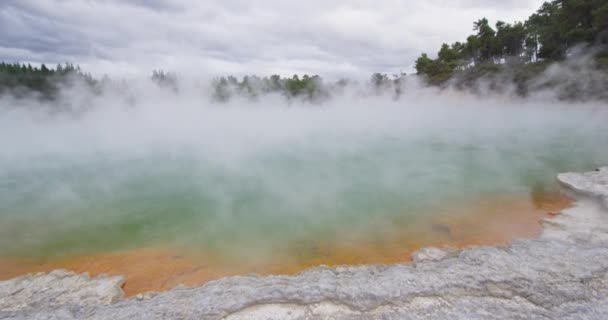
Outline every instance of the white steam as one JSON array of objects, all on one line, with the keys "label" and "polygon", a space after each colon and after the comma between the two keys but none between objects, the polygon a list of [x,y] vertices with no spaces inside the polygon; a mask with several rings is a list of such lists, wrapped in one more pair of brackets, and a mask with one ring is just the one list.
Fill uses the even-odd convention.
[{"label": "white steam", "polygon": [[[187,242],[206,249],[247,244],[256,252],[271,252],[274,247],[312,239],[332,239],[339,229],[383,225],[423,212],[420,208],[502,192],[529,194],[535,187],[548,188],[558,170],[581,170],[608,161],[608,110],[602,102],[562,103],[545,97],[526,100],[508,95],[480,97],[458,91],[425,88],[414,78],[407,78],[402,95],[396,100],[393,92],[379,93],[353,87],[319,105],[267,94],[253,101],[236,97],[225,104],[212,101],[202,85],[180,86],[178,91],[163,89],[148,81],[131,81],[126,85],[110,84],[99,94],[92,94],[77,87],[65,91],[54,105],[32,99],[0,98],[0,255],[13,255],[21,249],[51,255],[69,252]],[[50,112],[56,108],[69,111]]]}]

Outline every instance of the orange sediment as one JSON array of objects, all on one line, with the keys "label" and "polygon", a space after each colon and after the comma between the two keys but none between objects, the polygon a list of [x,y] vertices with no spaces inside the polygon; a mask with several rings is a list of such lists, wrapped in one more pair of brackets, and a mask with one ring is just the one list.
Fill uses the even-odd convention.
[{"label": "orange sediment", "polygon": [[124,275],[126,279],[124,289],[127,296],[150,291],[161,291],[170,289],[180,284],[194,286],[226,276],[241,274],[293,274],[313,266],[324,265],[387,264],[409,261],[411,253],[423,247],[432,246],[461,248],[472,245],[504,245],[515,239],[527,239],[537,237],[542,230],[540,221],[570,205],[570,200],[560,195],[542,195],[529,198],[504,198],[487,200],[473,204],[455,205],[433,214],[431,221],[401,225],[397,224],[385,230],[370,235],[364,232],[348,232],[346,242],[305,244],[300,249],[270,257],[264,261],[224,261],[206,253],[186,254],[171,248],[143,248],[126,251],[104,253],[61,260],[35,261],[12,259],[0,259],[0,280],[32,272],[45,272],[60,268],[97,275],[104,273],[112,275]]}]

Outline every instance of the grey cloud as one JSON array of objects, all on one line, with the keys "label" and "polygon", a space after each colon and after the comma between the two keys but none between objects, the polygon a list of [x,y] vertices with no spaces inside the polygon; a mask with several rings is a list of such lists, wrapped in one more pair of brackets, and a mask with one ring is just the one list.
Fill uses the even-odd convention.
[{"label": "grey cloud", "polygon": [[176,0],[87,1],[71,0],[7,0],[0,3],[0,28],[10,31],[0,34],[0,60],[13,60],[20,54],[19,60],[50,63],[69,61],[79,64],[96,74],[146,74],[155,68],[169,69],[182,73],[233,74],[283,72],[287,74],[306,72],[336,77],[345,76],[366,76],[372,72],[396,73],[402,71],[410,71],[414,59],[422,52],[434,53],[442,42],[450,42],[464,39],[471,31],[472,21],[484,16],[494,20],[498,18],[508,21],[525,19],[542,1],[446,0],[418,1],[387,0],[332,1],[313,0],[302,2],[272,0],[260,1],[228,0],[198,1]]}]

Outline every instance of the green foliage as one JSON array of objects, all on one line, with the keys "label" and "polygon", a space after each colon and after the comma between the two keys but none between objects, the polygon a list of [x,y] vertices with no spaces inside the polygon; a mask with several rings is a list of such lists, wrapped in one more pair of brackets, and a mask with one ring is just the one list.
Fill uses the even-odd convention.
[{"label": "green foliage", "polygon": [[561,59],[564,57],[567,46],[564,40],[564,34],[559,25],[559,20],[562,14],[560,7],[556,0],[550,3],[545,2],[537,12],[530,17],[526,23],[528,27],[534,31],[537,38],[539,48],[537,54],[538,58],[557,60]]},{"label": "green foliage", "polygon": [[22,96],[27,94],[32,91],[38,93],[41,98],[46,99],[51,99],[56,96],[61,86],[73,84],[76,80],[81,80],[87,85],[91,87],[96,86],[97,82],[90,74],[82,72],[80,67],[67,63],[64,65],[59,65],[54,69],[50,69],[44,63],[39,67],[33,67],[29,64],[10,63],[0,62],[0,94],[10,92],[17,96]]},{"label": "green foliage", "polygon": [[376,89],[378,89],[382,88],[386,86],[390,83],[390,81],[389,77],[385,74],[378,73],[374,73],[371,77],[371,82],[372,86]]},{"label": "green foliage", "polygon": [[483,18],[474,23],[474,30],[478,31],[477,35],[475,35],[478,41],[478,61],[485,62],[490,60],[495,52],[495,38],[496,32],[490,27],[487,19]]},{"label": "green foliage", "polygon": [[508,59],[512,57],[520,57],[521,53],[525,51],[524,48],[526,37],[526,31],[523,23],[519,22],[512,24],[510,24],[499,21],[496,25],[497,32],[494,41],[494,45],[493,56],[503,59]]},{"label": "green foliage", "polygon": [[232,76],[215,78],[212,82],[213,94],[213,98],[218,101],[226,101],[235,95],[251,98],[256,98],[258,95],[272,93],[280,94],[290,99],[296,97],[311,101],[317,101],[329,95],[320,76],[316,75],[312,76],[306,75],[301,76],[295,75],[290,78],[282,78],[278,75],[274,75],[262,78],[255,76],[244,76],[241,81]]},{"label": "green foliage", "polygon": [[444,43],[438,53],[438,58],[434,60],[429,58],[427,54],[423,52],[422,56],[417,59],[415,67],[418,75],[426,75],[430,83],[437,84],[443,83],[450,78],[457,69],[464,66],[467,54],[467,48],[465,44],[457,42],[451,45],[449,45]]},{"label": "green foliage", "polygon": [[462,60],[463,60],[464,56],[464,45],[459,42],[456,42],[450,46],[444,43],[438,53],[438,59],[446,63],[453,65],[455,69]]},{"label": "green foliage", "polygon": [[[465,43],[454,43],[451,47],[444,43],[441,47],[435,59],[429,58],[427,54],[423,54],[416,61],[417,74],[426,76],[430,83],[439,84],[447,80],[457,71],[465,71],[469,68],[480,68],[481,65],[519,62],[530,63],[542,60],[554,61],[564,59],[569,48],[579,44],[608,43],[608,3],[604,0],[554,0],[545,3],[523,23],[518,21],[512,24],[498,21],[493,29],[485,17],[473,23],[473,30],[478,32],[469,36]],[[597,61],[600,65],[604,63],[604,58],[598,57]],[[482,66],[481,71],[488,68]]]},{"label": "green foliage", "polygon": [[417,72],[418,75],[424,74],[428,74],[428,71],[429,65],[433,63],[433,59],[430,59],[426,53],[424,53],[416,60],[415,64],[415,68]]}]

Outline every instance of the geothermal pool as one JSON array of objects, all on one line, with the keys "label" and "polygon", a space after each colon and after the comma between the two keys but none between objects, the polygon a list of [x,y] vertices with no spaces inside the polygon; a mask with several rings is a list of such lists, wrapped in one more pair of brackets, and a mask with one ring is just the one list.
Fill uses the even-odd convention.
[{"label": "geothermal pool", "polygon": [[[131,292],[165,288],[181,283],[194,284],[230,274],[296,272],[313,265],[330,264],[387,263],[407,260],[409,252],[425,245],[501,244],[519,237],[533,237],[538,230],[538,220],[566,205],[554,179],[558,172],[587,170],[606,163],[608,156],[607,112],[592,106],[564,106],[512,105],[410,106],[395,102],[375,107],[372,100],[350,108],[338,106],[278,108],[229,106],[174,109],[168,111],[159,107],[137,112],[112,109],[77,117],[43,116],[38,113],[15,111],[0,114],[2,153],[0,157],[0,274],[4,278],[27,272],[63,267],[79,271],[127,273],[127,285],[139,281],[142,287]],[[163,281],[158,283],[144,277],[146,273]]]}]

